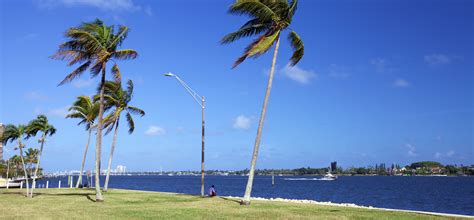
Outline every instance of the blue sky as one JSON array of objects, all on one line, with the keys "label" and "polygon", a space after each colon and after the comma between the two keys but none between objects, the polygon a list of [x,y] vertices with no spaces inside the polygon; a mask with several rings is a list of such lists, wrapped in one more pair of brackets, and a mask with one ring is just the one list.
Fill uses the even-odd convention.
[{"label": "blue sky", "polygon": [[[285,67],[292,52],[285,35],[281,44],[276,75],[270,101],[257,168],[292,168],[304,166],[319,167],[328,166],[331,161],[337,161],[343,166],[365,166],[383,162],[405,164],[422,160],[434,160],[454,164],[474,164],[474,2],[466,0],[400,1],[301,0],[292,27],[305,42],[305,56],[295,68]],[[76,126],[77,121],[63,118],[67,109],[77,95],[93,95],[99,80],[85,73],[78,81],[60,87],[56,85],[73,69],[64,62],[49,59],[60,43],[65,41],[63,34],[68,28],[99,17],[109,24],[124,24],[132,29],[122,48],[133,48],[140,53],[135,61],[124,61],[119,64],[126,79],[132,79],[136,84],[133,104],[147,111],[144,118],[135,117],[136,129],[134,134],[128,136],[126,127],[120,127],[118,143],[113,165],[123,164],[133,171],[156,170],[200,170],[200,108],[176,81],[162,76],[166,71],[176,73],[200,94],[206,96],[206,156],[207,169],[243,169],[248,168],[271,61],[271,54],[247,60],[234,70],[230,67],[251,39],[245,39],[229,45],[220,45],[219,40],[226,34],[239,28],[248,18],[228,14],[227,10],[232,1],[197,1],[80,0],[9,0],[0,2],[0,123],[26,123],[40,113],[47,114],[58,130],[57,134],[48,140],[44,153],[44,166],[47,171],[78,169],[87,136],[83,127]],[[106,161],[112,139],[110,135],[105,137],[102,156]],[[92,170],[94,153],[90,150],[86,167]],[[27,146],[38,147],[32,139]],[[12,144],[7,149],[12,154]]]}]

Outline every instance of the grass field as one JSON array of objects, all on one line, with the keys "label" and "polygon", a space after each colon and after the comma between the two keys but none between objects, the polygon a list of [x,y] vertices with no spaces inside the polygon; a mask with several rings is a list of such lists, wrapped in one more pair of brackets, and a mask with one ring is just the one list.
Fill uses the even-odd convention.
[{"label": "grass field", "polygon": [[37,189],[34,199],[28,199],[24,197],[24,190],[14,189],[1,189],[0,194],[0,218],[5,219],[17,218],[24,219],[30,218],[37,219],[134,219],[154,219],[158,218],[173,219],[277,219],[448,219],[443,217],[421,214],[343,207],[324,206],[309,204],[298,204],[269,201],[253,201],[251,206],[240,206],[237,200],[219,197],[209,198],[201,198],[197,196],[165,193],[124,190],[110,190],[104,194],[105,202],[101,203],[94,203],[95,194],[93,190],[79,189]]}]

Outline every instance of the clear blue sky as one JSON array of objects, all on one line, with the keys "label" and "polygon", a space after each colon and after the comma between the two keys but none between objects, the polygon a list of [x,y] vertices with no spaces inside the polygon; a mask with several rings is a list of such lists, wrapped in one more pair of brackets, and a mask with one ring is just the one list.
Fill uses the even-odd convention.
[{"label": "clear blue sky", "polygon": [[[343,166],[365,166],[383,162],[405,164],[422,160],[432,160],[454,164],[474,164],[474,2],[467,0],[399,1],[301,0],[292,27],[305,42],[305,56],[296,68],[285,68],[292,51],[284,35],[278,59],[278,69],[272,92],[257,168],[323,167],[336,160]],[[88,72],[75,82],[61,87],[56,86],[73,68],[62,62],[48,58],[65,39],[63,33],[70,27],[99,18],[110,24],[128,25],[132,31],[122,47],[136,49],[140,56],[137,60],[120,62],[123,75],[136,83],[133,104],[144,109],[147,114],[144,118],[135,117],[136,129],[134,134],[128,135],[124,126],[120,127],[114,166],[121,164],[134,171],[157,170],[200,170],[200,108],[176,81],[161,75],[169,71],[179,75],[200,94],[206,97],[207,137],[206,141],[207,169],[243,169],[248,168],[271,61],[271,54],[248,60],[232,71],[231,65],[251,40],[246,39],[230,45],[220,45],[219,41],[225,34],[238,29],[248,18],[228,14],[227,10],[232,1],[199,1],[77,0],[7,0],[0,3],[1,24],[0,29],[0,123],[26,123],[40,113],[46,113],[58,130],[57,134],[48,140],[44,153],[44,166],[47,171],[78,169],[87,136],[83,127],[76,126],[77,121],[64,118],[65,111],[78,95],[93,95],[99,78],[90,79]],[[103,149],[103,162],[108,157],[111,139],[110,135],[105,138]],[[92,169],[93,147],[88,156],[87,168]],[[38,147],[36,141],[28,141],[29,147]],[[13,152],[11,143],[7,150]]]}]

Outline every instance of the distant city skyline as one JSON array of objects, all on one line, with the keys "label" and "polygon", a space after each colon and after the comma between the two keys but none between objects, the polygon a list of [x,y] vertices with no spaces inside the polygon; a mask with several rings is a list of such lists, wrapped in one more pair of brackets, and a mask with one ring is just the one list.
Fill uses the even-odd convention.
[{"label": "distant city skyline", "polygon": [[[371,1],[318,1],[302,0],[292,25],[305,43],[305,55],[299,64],[293,68],[286,65],[292,51],[284,35],[277,61],[277,70],[264,129],[257,169],[273,168],[328,167],[333,160],[343,167],[387,163],[408,164],[419,161],[438,161],[444,164],[474,164],[474,12],[474,1],[465,0],[445,1]],[[131,30],[122,47],[135,49],[140,54],[136,60],[119,62],[124,81],[131,78],[135,85],[133,105],[146,110],[146,116],[135,118],[135,132],[129,136],[124,122],[120,128],[112,166],[125,165],[127,171],[191,170],[199,170],[201,157],[201,111],[177,83],[163,76],[167,72],[176,73],[206,99],[206,170],[241,170],[249,167],[256,130],[272,55],[248,60],[235,69],[230,68],[250,40],[243,40],[231,45],[220,45],[219,41],[226,34],[240,27],[247,18],[228,14],[228,8],[233,1],[202,1],[198,4],[176,1],[150,1],[126,0],[127,4],[94,4],[90,1],[65,1],[9,0],[0,2],[0,123],[25,124],[40,114],[46,114],[58,132],[47,138],[41,165],[47,173],[59,170],[79,170],[87,136],[84,126],[77,126],[78,121],[64,118],[69,107],[78,95],[95,95],[98,80],[85,73],[73,83],[57,87],[58,83],[74,68],[49,58],[66,39],[63,35],[67,29],[97,18],[103,19],[107,24],[126,24]],[[112,137],[108,134],[104,139],[102,150],[102,168],[106,168]],[[89,150],[85,170],[93,170],[94,150]],[[4,158],[14,155],[14,143],[7,143]],[[36,137],[25,142],[27,147],[39,148]]]}]

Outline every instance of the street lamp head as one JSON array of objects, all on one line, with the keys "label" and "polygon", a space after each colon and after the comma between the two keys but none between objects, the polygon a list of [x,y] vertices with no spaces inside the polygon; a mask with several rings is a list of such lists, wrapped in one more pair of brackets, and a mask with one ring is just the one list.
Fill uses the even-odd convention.
[{"label": "street lamp head", "polygon": [[170,72],[165,74],[164,75],[164,76],[171,77],[175,77],[175,75]]}]

